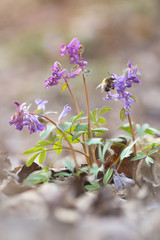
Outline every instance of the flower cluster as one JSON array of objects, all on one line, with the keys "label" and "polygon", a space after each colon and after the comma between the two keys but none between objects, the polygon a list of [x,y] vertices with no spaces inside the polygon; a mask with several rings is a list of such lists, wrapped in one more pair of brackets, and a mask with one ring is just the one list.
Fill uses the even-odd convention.
[{"label": "flower cluster", "polygon": [[134,99],[132,95],[128,92],[127,93],[126,88],[128,88],[132,87],[132,84],[135,83],[140,84],[140,79],[136,76],[141,73],[139,73],[137,67],[132,66],[130,61],[128,62],[128,66],[127,68],[122,76],[118,77],[114,74],[113,73],[114,81],[114,88],[116,88],[117,93],[112,95],[110,91],[108,92],[107,93],[108,96],[104,98],[104,100],[108,100],[112,99],[117,100],[122,100],[124,107],[125,111],[125,115],[127,115],[131,113],[131,105],[134,101]]},{"label": "flower cluster", "polygon": [[46,88],[50,88],[48,87],[53,86],[60,84],[59,80],[64,79],[62,80],[67,80],[71,78],[75,78],[79,73],[83,71],[84,67],[88,64],[82,57],[82,48],[83,48],[78,39],[79,38],[75,38],[67,45],[63,45],[61,48],[61,56],[63,56],[67,54],[69,54],[70,62],[71,64],[75,64],[76,66],[76,70],[72,71],[69,74],[66,69],[62,69],[62,67],[60,63],[56,61],[51,69],[53,71],[52,73],[52,77],[49,77],[46,81],[45,79]]},{"label": "flower cluster", "polygon": [[[40,132],[46,129],[46,125],[38,120],[38,115],[32,114],[28,111],[29,107],[26,107],[26,103],[23,103],[21,104],[17,101],[13,103],[16,105],[17,111],[11,118],[10,122],[10,125],[15,125],[15,128],[18,130],[22,130],[24,126],[27,126],[30,133],[31,135],[34,132]],[[43,110],[44,108],[44,102],[46,101],[42,101],[41,104],[43,104]],[[40,100],[39,98],[38,100]]]},{"label": "flower cluster", "polygon": [[75,38],[73,39],[72,39],[70,43],[67,45],[62,45],[61,50],[61,56],[65,56],[63,55],[69,54],[70,63],[72,64],[76,64],[82,69],[89,63],[83,60],[85,59],[82,58],[83,46],[81,45],[79,40],[77,39],[79,38]]}]

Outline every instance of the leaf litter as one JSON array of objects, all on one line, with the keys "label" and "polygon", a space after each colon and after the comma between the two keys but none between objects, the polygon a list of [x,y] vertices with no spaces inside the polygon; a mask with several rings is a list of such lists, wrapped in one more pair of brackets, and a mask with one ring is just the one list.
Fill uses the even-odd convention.
[{"label": "leaf litter", "polygon": [[[48,240],[52,238],[56,239],[85,239],[92,238],[92,240],[103,239],[155,239],[159,239],[160,232],[159,227],[160,221],[159,217],[160,211],[160,181],[159,174],[156,168],[157,161],[155,161],[155,166],[151,165],[147,165],[147,172],[144,168],[143,159],[139,164],[137,170],[137,182],[133,184],[133,180],[125,176],[124,173],[114,173],[121,187],[117,187],[115,181],[108,186],[103,187],[96,191],[88,191],[84,188],[88,181],[85,173],[79,176],[70,175],[66,176],[56,176],[56,169],[51,169],[52,173],[49,182],[44,183],[40,183],[36,185],[27,185],[22,182],[31,174],[36,173],[42,170],[38,164],[31,165],[30,169],[23,166],[14,171],[10,169],[11,166],[7,155],[0,153],[1,162],[0,175],[1,182],[0,189],[0,233],[1,239],[10,240],[19,240],[23,239],[38,240],[44,239]],[[68,169],[62,169],[62,172],[71,173]],[[154,160],[158,157],[155,152]]]}]

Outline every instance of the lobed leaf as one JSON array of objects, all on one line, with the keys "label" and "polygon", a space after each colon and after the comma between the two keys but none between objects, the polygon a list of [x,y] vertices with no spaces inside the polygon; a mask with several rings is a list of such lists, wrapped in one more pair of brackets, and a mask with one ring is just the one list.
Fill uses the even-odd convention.
[{"label": "lobed leaf", "polygon": [[146,162],[149,166],[149,163],[153,164],[154,162],[154,161],[151,157],[147,156],[145,159]]},{"label": "lobed leaf", "polygon": [[68,159],[67,157],[66,160],[64,162],[64,166],[73,173],[74,173],[75,166],[75,162],[74,161],[70,161],[69,157]]},{"label": "lobed leaf", "polygon": [[98,113],[98,117],[107,112],[112,110],[112,108],[108,106],[101,108]]},{"label": "lobed leaf", "polygon": [[41,183],[46,182],[48,182],[51,176],[51,171],[46,168],[41,169],[43,170],[33,172],[25,179],[23,183],[27,185],[32,185]]}]

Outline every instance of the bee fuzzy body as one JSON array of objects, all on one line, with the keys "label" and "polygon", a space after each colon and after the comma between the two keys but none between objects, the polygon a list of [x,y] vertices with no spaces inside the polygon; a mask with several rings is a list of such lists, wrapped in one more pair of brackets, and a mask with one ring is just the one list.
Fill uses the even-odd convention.
[{"label": "bee fuzzy body", "polygon": [[112,89],[114,89],[114,82],[115,78],[113,76],[109,76],[109,77],[104,78],[102,82],[102,83],[99,84],[97,88],[100,87],[101,87],[102,93],[103,91],[108,92]]}]

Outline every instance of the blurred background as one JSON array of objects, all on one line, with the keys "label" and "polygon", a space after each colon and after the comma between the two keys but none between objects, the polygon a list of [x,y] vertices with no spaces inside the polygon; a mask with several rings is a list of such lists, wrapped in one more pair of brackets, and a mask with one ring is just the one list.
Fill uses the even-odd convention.
[{"label": "blurred background", "polygon": [[[136,0],[132,1],[124,0],[81,0],[77,1],[71,0],[0,0],[0,14],[1,18],[0,25],[0,66],[1,74],[0,81],[1,85],[0,90],[1,101],[0,102],[1,114],[0,137],[0,151],[7,152],[17,159],[24,160],[23,152],[32,146],[39,137],[35,134],[30,135],[27,130],[19,131],[15,130],[14,126],[11,127],[8,123],[15,110],[14,101],[25,102],[28,104],[32,103],[33,110],[35,106],[34,99],[39,98],[49,101],[46,109],[61,112],[65,104],[68,103],[72,106],[72,114],[76,114],[72,100],[67,90],[61,93],[59,85],[45,90],[44,80],[48,78],[51,74],[50,68],[56,60],[62,63],[63,68],[69,68],[67,57],[60,57],[60,49],[61,45],[69,43],[72,38],[78,37],[80,41],[85,47],[84,57],[89,63],[88,68],[93,72],[87,79],[91,110],[106,106],[110,106],[114,109],[105,115],[107,122],[106,126],[110,129],[108,136],[116,136],[120,134],[118,127],[123,124],[119,119],[119,110],[123,107],[121,103],[109,101],[104,101],[105,94],[101,93],[100,89],[95,90],[97,86],[108,74],[108,72],[120,75],[130,59],[133,65],[137,64],[141,73],[141,85],[134,85],[130,92],[135,95],[137,101],[132,106],[132,120],[141,124],[147,121],[152,127],[160,128],[160,110],[159,106],[160,100],[160,16],[160,0]],[[75,94],[81,110],[86,111],[85,97],[81,78],[70,79],[70,85]]]}]

